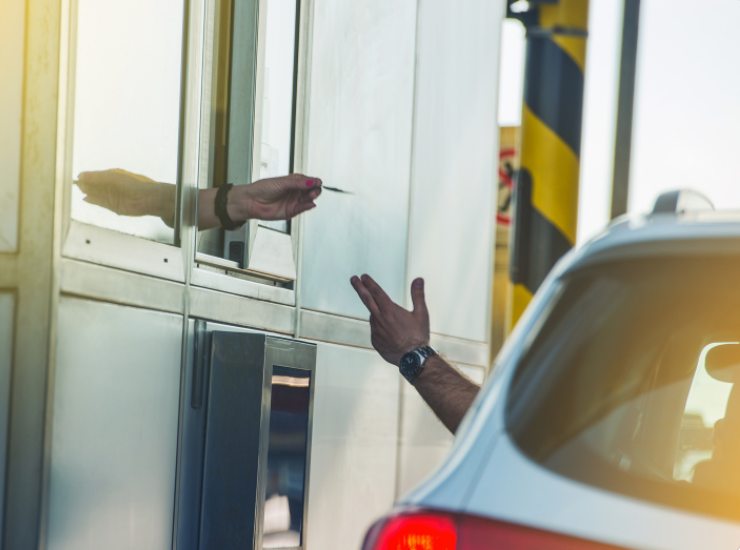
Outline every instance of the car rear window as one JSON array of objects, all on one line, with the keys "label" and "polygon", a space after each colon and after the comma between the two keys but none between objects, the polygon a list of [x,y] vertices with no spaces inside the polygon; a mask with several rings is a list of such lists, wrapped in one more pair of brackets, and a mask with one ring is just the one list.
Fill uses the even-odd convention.
[{"label": "car rear window", "polygon": [[524,453],[548,469],[581,482],[650,501],[740,521],[740,307],[740,259],[721,257],[672,258],[614,263],[583,271],[566,278],[555,304],[517,368],[507,402],[507,430]]}]

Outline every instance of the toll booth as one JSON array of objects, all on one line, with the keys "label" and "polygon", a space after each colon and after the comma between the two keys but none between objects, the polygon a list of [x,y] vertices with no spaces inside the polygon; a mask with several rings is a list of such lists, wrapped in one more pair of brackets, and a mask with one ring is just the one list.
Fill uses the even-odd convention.
[{"label": "toll booth", "polygon": [[[1,550],[62,550],[286,548],[317,550],[358,547],[368,526],[441,463],[454,441],[410,385],[372,349],[367,312],[348,282],[351,275],[371,273],[397,303],[410,308],[409,284],[417,276],[425,277],[434,348],[478,382],[487,376],[497,147],[496,110],[498,36],[504,4],[479,0],[465,5],[385,1],[165,0],[11,0],[1,5],[0,24],[9,45],[0,60],[4,77],[0,157],[0,475]],[[218,187],[228,182],[238,185],[290,172],[314,176],[348,193],[324,191],[317,208],[287,223],[251,221],[238,231],[200,225],[199,215]],[[125,178],[106,183],[115,193],[96,197],[79,173],[105,171]],[[149,199],[122,206],[123,191]]]}]

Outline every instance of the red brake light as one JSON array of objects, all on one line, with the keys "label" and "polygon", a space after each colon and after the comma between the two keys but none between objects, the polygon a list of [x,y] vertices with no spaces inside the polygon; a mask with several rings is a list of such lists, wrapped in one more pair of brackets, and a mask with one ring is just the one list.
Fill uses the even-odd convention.
[{"label": "red brake light", "polygon": [[457,529],[453,517],[447,515],[435,513],[417,512],[419,513],[402,514],[379,521],[369,531],[362,550],[457,550]]},{"label": "red brake light", "polygon": [[419,510],[402,512],[379,521],[373,525],[367,534],[363,546],[363,550],[559,550],[613,550],[618,547],[560,534],[503,522],[471,516],[445,513],[440,511]]}]

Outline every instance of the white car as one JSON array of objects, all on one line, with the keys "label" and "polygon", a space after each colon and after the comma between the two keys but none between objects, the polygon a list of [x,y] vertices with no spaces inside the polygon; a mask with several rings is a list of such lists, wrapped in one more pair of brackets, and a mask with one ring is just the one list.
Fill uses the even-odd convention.
[{"label": "white car", "polygon": [[687,207],[696,196],[676,191],[660,197],[651,215],[616,221],[604,234],[565,257],[548,277],[496,361],[491,376],[466,417],[447,461],[431,478],[399,502],[392,514],[376,523],[367,534],[363,550],[589,549],[614,547],[657,549],[738,549],[740,545],[740,390],[734,386],[740,379],[740,216],[711,211],[694,211]]}]

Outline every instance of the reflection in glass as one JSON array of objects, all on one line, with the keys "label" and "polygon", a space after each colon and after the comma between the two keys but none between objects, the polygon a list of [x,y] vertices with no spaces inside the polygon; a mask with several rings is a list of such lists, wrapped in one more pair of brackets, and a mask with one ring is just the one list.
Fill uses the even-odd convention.
[{"label": "reflection in glass", "polygon": [[508,400],[508,426],[516,442],[527,454],[545,466],[564,475],[617,492],[736,520],[740,513],[740,385],[740,296],[736,289],[740,266],[736,258],[706,255],[610,263],[565,278],[560,298],[519,368]]},{"label": "reflection in glass", "polygon": [[308,425],[310,396],[310,372],[293,368],[273,366],[268,457],[263,526],[263,548],[288,548],[300,546],[302,536]]},{"label": "reflection in glass", "polygon": [[[74,72],[74,133],[72,157],[72,177],[82,172],[121,168],[137,174],[144,174],[156,182],[175,182],[177,176],[183,12],[183,3],[166,0],[79,0],[77,4],[76,64]],[[85,202],[83,192],[75,185],[72,189],[72,216],[77,220],[168,243],[173,242],[173,231],[158,216],[133,217],[117,215],[113,210]],[[147,186],[134,190],[138,200],[144,203],[135,206],[144,210],[156,210],[148,201],[158,201],[162,195],[161,188],[152,182],[151,194]],[[110,200],[104,201],[105,207],[116,202],[122,189],[111,184],[106,187]],[[173,199],[176,194],[164,192]]]}]

